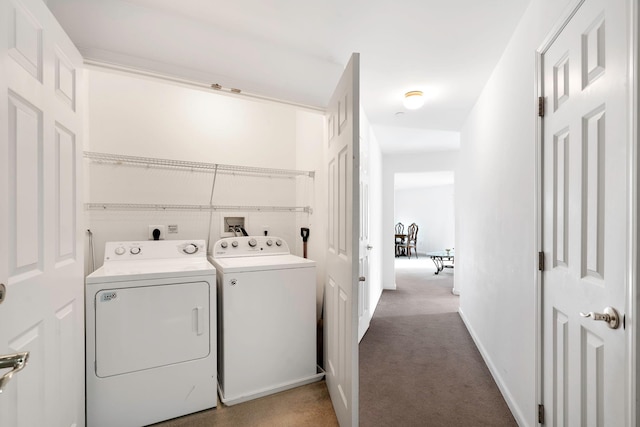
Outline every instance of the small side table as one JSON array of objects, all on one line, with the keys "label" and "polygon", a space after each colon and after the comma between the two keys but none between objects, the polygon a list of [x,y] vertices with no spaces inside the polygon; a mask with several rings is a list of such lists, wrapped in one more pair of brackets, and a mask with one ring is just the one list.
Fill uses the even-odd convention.
[{"label": "small side table", "polygon": [[[455,252],[453,249],[448,251],[441,251],[429,252],[425,255],[429,256],[436,266],[436,270],[435,274],[438,274],[446,268],[454,268],[454,262]],[[451,264],[445,264],[449,262]]]}]

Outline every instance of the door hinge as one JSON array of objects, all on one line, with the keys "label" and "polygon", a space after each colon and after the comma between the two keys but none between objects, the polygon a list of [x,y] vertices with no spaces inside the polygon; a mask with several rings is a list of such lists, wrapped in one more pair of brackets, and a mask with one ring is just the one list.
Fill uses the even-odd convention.
[{"label": "door hinge", "polygon": [[544,406],[543,404],[539,404],[538,407],[538,423],[540,424],[544,424]]},{"label": "door hinge", "polygon": [[538,267],[539,271],[544,271],[544,252],[540,251],[538,254]]},{"label": "door hinge", "polygon": [[544,117],[545,110],[544,107],[544,97],[539,97],[538,100],[538,116],[540,117]]}]

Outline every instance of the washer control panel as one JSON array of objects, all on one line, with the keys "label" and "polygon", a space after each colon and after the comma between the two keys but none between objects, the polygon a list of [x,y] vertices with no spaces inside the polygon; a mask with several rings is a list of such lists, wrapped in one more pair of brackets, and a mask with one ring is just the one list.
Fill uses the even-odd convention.
[{"label": "washer control panel", "polygon": [[230,237],[221,239],[216,242],[213,248],[213,258],[251,256],[276,255],[282,255],[291,254],[288,245],[282,238],[271,236],[244,236],[240,237]]},{"label": "washer control panel", "polygon": [[158,241],[134,241],[112,242],[106,242],[104,261],[107,262],[154,259],[171,259],[189,257],[202,257],[206,258],[206,244],[204,240],[160,240]]}]

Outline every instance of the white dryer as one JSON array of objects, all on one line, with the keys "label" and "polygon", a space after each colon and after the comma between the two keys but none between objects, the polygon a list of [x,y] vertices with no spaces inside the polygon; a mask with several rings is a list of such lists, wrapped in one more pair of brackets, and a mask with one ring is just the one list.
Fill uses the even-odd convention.
[{"label": "white dryer", "polygon": [[275,237],[250,236],[225,238],[216,242],[210,259],[216,268],[218,300],[218,377],[220,400],[227,405],[232,405],[316,381],[324,376],[318,372],[316,361],[316,270],[314,261],[291,255],[286,241]]},{"label": "white dryer", "polygon": [[106,242],[104,265],[86,278],[86,395],[87,423],[89,427],[142,426],[206,409],[216,407],[216,309],[215,268],[207,261],[205,241],[201,240],[179,241]]}]

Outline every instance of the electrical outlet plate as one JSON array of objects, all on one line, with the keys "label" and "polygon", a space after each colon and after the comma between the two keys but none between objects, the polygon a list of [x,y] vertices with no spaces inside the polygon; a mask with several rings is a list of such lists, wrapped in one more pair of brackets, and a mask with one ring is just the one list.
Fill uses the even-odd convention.
[{"label": "electrical outlet plate", "polygon": [[154,230],[156,229],[160,230],[160,235],[159,239],[164,241],[166,233],[166,229],[165,225],[149,225],[148,228],[148,239],[150,240],[154,240],[153,233]]}]

